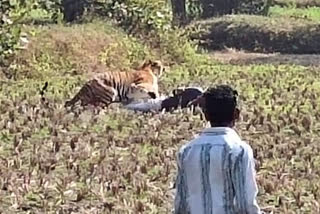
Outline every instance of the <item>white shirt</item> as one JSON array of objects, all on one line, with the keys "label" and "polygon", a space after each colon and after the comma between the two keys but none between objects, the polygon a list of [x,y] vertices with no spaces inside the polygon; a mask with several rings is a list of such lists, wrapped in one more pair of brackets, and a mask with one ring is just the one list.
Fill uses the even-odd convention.
[{"label": "white shirt", "polygon": [[176,192],[174,206],[174,214],[260,214],[261,212],[256,200],[258,190],[255,178],[255,170],[253,153],[250,145],[241,140],[239,136],[233,129],[226,127],[217,127],[213,128],[206,128],[200,135],[190,142],[182,147],[178,153],[178,172],[176,184]]},{"label": "white shirt", "polygon": [[167,98],[168,97],[162,96],[161,97],[154,99],[148,99],[146,100],[133,102],[123,106],[125,107],[125,108],[130,110],[139,111],[145,112],[154,111],[156,112],[161,111],[161,105],[163,100]]}]

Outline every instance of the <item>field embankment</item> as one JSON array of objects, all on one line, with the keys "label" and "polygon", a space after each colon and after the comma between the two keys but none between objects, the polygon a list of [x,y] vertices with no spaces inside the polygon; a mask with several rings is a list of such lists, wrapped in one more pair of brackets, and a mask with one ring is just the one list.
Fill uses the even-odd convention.
[{"label": "field embankment", "polygon": [[226,48],[232,48],[255,52],[270,53],[275,52],[295,54],[320,54],[320,25],[318,22],[307,20],[296,20],[285,17],[271,18],[261,16],[239,15],[228,15],[223,17],[207,20],[194,22],[189,27],[191,33],[190,38],[198,41],[203,46],[211,50],[220,50]]},{"label": "field embankment", "polygon": [[211,58],[218,61],[226,64],[239,65],[262,65],[266,64],[279,65],[292,65],[309,66],[313,66],[320,67],[320,55],[304,54],[291,54],[269,53],[255,53],[243,51],[232,49],[226,49],[221,51],[213,51],[208,53]]}]

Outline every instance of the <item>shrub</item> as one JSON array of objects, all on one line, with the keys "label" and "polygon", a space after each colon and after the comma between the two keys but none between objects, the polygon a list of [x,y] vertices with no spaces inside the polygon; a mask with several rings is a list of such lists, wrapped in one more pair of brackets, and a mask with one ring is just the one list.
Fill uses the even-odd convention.
[{"label": "shrub", "polygon": [[[147,1],[143,0],[117,0],[115,1],[105,0],[105,5],[104,3],[103,8],[101,4],[94,4],[96,10],[101,15],[107,16],[113,19],[128,32],[133,34],[144,33],[152,31],[164,31],[168,30],[171,26],[171,12],[170,8],[164,0],[151,0]],[[99,9],[97,8],[99,5]]]},{"label": "shrub", "polygon": [[22,47],[22,41],[26,41],[23,37],[22,31],[21,30],[21,26],[19,22],[30,10],[32,4],[27,4],[27,2],[22,0],[11,1],[9,0],[2,0],[0,3],[0,71],[2,70],[4,74],[5,74],[7,78],[11,78],[12,74],[8,70],[10,69],[4,69],[10,66],[12,57],[16,51]]},{"label": "shrub", "polygon": [[243,14],[262,15],[267,15],[268,13],[269,8],[271,4],[271,0],[240,0],[238,9],[236,9],[237,13]]},{"label": "shrub", "polygon": [[244,14],[267,15],[268,10],[271,4],[271,0],[189,0],[187,3],[187,8],[188,16],[192,18],[199,18],[197,17],[206,18],[215,17],[228,14]]}]

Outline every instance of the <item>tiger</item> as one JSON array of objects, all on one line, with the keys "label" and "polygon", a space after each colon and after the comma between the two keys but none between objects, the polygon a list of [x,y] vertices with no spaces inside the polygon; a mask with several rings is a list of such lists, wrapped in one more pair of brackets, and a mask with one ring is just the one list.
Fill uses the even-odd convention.
[{"label": "tiger", "polygon": [[126,105],[134,100],[151,98],[154,99],[160,96],[159,95],[158,78],[160,78],[165,70],[162,62],[158,60],[154,61],[150,60],[145,60],[143,64],[138,68],[131,71],[123,71],[111,72],[111,71],[100,73],[94,76],[86,82],[72,99],[65,102],[65,107],[74,106],[79,100],[82,106],[90,105],[97,106],[101,105],[108,107],[112,103],[118,102]]}]

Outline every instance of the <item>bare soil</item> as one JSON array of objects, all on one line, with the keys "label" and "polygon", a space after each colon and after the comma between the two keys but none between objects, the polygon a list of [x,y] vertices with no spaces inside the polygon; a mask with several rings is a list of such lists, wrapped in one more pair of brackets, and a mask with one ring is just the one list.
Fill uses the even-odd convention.
[{"label": "bare soil", "polygon": [[262,53],[255,53],[243,51],[232,49],[226,49],[221,51],[215,51],[209,52],[209,56],[218,61],[225,63],[233,64],[237,65],[260,64],[272,64],[276,65],[287,64],[291,64],[305,66],[320,66],[320,55],[310,54],[303,54],[299,55],[295,54],[288,54],[272,53],[268,54]]}]

